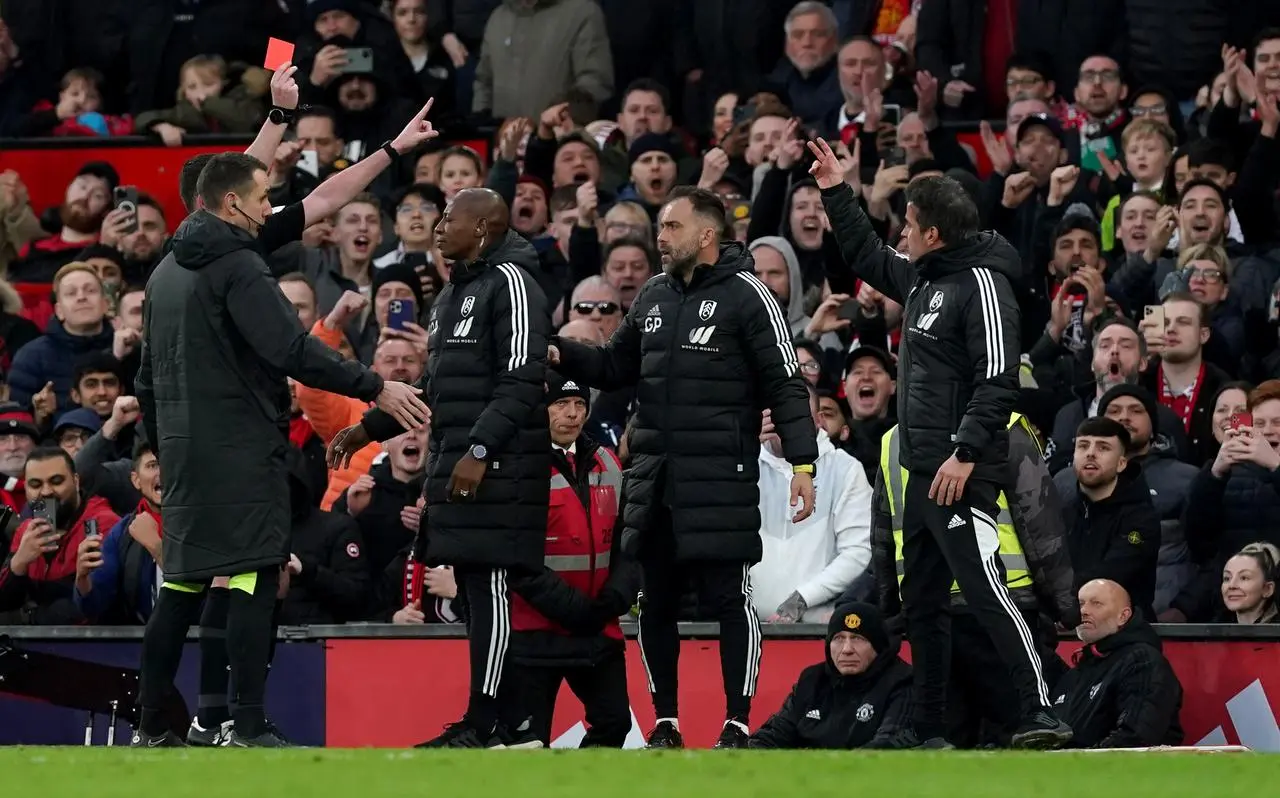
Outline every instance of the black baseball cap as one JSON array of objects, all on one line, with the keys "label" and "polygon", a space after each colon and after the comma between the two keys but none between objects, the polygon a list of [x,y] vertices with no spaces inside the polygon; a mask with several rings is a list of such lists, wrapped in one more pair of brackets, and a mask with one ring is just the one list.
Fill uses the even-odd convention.
[{"label": "black baseball cap", "polygon": [[1038,113],[1027,116],[1019,123],[1017,131],[1017,143],[1020,143],[1028,131],[1036,127],[1043,127],[1050,131],[1061,144],[1065,146],[1064,134],[1061,123],[1055,115],[1044,113]]},{"label": "black baseball cap", "polygon": [[891,378],[896,378],[896,364],[888,352],[881,348],[872,346],[860,345],[850,351],[845,361],[845,371],[846,375],[852,368],[857,360],[867,357],[871,357],[877,360],[883,367]]}]

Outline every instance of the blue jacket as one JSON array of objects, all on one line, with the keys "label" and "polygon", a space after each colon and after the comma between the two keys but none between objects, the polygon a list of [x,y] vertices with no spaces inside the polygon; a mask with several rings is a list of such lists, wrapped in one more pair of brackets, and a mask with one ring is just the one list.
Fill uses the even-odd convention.
[{"label": "blue jacket", "polygon": [[111,528],[103,540],[101,551],[103,556],[102,566],[90,574],[92,589],[88,595],[82,595],[77,588],[73,593],[74,603],[89,621],[122,624],[146,624],[153,607],[152,594],[156,579],[155,562],[145,548],[138,544],[127,531],[137,513],[129,513]]},{"label": "blue jacket", "polygon": [[8,380],[11,400],[29,408],[32,396],[44,388],[46,383],[52,382],[58,399],[58,411],[70,409],[70,394],[76,361],[85,354],[100,350],[111,351],[114,330],[106,323],[99,334],[90,336],[73,335],[65,330],[57,317],[49,321],[45,334],[23,346],[14,356]]}]

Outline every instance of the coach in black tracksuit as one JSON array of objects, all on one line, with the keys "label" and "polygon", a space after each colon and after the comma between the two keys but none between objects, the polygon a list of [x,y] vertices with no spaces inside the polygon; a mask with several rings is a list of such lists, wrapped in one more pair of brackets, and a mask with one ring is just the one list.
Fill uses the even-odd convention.
[{"label": "coach in black tracksuit", "polygon": [[637,384],[637,410],[630,439],[623,520],[628,547],[637,543],[645,587],[641,596],[640,639],[658,722],[648,739],[650,747],[681,747],[677,716],[678,611],[683,586],[692,579],[700,601],[720,622],[720,648],[728,715],[718,747],[746,747],[748,713],[759,670],[761,638],[759,622],[750,602],[749,568],[762,557],[758,503],[758,463],[762,408],[769,408],[787,458],[796,470],[792,493],[802,484],[811,492],[816,433],[786,320],[777,301],[754,275],[751,255],[738,243],[719,244],[724,212],[722,203],[706,191],[682,190],[661,210],[658,243],[666,272],[646,282],[611,340],[601,348],[561,339],[552,356],[564,376],[609,391]]},{"label": "coach in black tracksuit", "polygon": [[906,257],[884,245],[874,232],[853,191],[844,183],[843,168],[824,141],[809,145],[819,157],[813,168],[846,267],[891,299],[904,305],[902,341],[899,356],[898,410],[901,466],[911,472],[904,496],[903,544],[904,578],[901,588],[917,683],[915,729],[904,734],[900,747],[943,747],[950,658],[949,591],[953,577],[1009,669],[1020,698],[1023,723],[1011,738],[1014,747],[1057,747],[1070,741],[1070,729],[1052,714],[1033,635],[1009,595],[998,550],[997,497],[1007,464],[1007,425],[1018,392],[1019,311],[1010,282],[1021,274],[1017,252],[998,234],[978,232],[978,210],[958,182],[946,177],[917,179],[907,190]]},{"label": "coach in black tracksuit", "polygon": [[[443,255],[454,263],[449,283],[434,302],[428,324],[429,365],[420,383],[432,412],[430,450],[425,486],[427,537],[426,562],[450,564],[469,607],[471,695],[464,723],[451,725],[431,747],[487,747],[510,742],[495,734],[499,717],[496,697],[504,672],[511,629],[509,579],[542,571],[549,494],[550,440],[544,397],[545,362],[551,323],[544,297],[528,270],[537,268],[537,254],[523,238],[508,229],[507,207],[497,194],[484,188],[461,191],[446,209],[435,231]],[[374,409],[358,424],[339,433],[330,446],[331,455],[348,456],[372,440],[386,440],[400,433],[394,418]],[[502,719],[509,725],[523,715],[504,705]]]}]

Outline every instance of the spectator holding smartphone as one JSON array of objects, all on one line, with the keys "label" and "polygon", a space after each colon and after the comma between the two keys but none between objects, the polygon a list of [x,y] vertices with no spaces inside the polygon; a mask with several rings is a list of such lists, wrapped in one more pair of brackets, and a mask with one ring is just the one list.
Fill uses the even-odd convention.
[{"label": "spectator holding smartphone", "polygon": [[1171,609],[1160,620],[1203,622],[1211,621],[1217,604],[1216,594],[1228,558],[1252,542],[1280,544],[1280,425],[1280,380],[1268,380],[1249,393],[1248,413],[1238,413],[1229,419],[1222,445],[1216,457],[1201,470],[1189,488],[1183,527],[1193,556],[1201,565],[1200,576],[1172,602]]},{"label": "spectator holding smartphone", "polygon": [[27,501],[33,515],[18,527],[11,546],[11,554],[0,571],[0,614],[16,610],[16,616],[9,616],[10,622],[41,625],[79,623],[83,618],[73,600],[72,591],[79,548],[85,537],[87,521],[96,521],[99,530],[108,530],[119,520],[105,500],[97,497],[83,498],[72,458],[59,447],[41,447],[28,456],[24,475]]}]

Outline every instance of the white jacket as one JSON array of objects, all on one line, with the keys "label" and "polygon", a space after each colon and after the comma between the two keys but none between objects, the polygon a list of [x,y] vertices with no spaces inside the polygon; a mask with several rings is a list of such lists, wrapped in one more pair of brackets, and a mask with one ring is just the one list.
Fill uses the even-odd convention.
[{"label": "white jacket", "polygon": [[792,466],[762,446],[760,456],[760,509],[762,524],[763,558],[750,570],[754,605],[761,618],[768,619],[793,592],[799,592],[808,606],[803,621],[826,622],[835,599],[869,566],[871,554],[872,489],[858,460],[833,446],[825,433],[819,430],[815,488],[815,513],[798,525],[791,520],[796,510],[789,506]]}]

